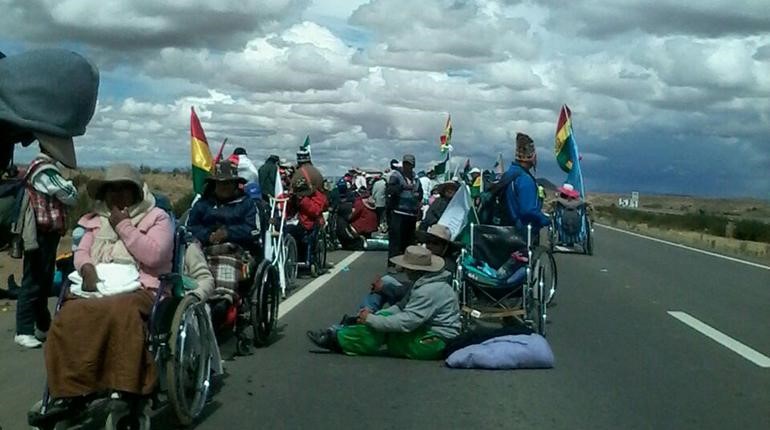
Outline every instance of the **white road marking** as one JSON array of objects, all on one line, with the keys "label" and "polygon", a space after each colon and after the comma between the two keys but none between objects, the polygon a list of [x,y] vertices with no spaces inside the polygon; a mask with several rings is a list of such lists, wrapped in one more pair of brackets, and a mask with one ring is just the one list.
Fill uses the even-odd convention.
[{"label": "white road marking", "polygon": [[640,234],[617,228],[602,224],[595,223],[594,225],[611,230],[627,234],[633,236],[676,247],[703,254],[731,261],[766,270],[770,270],[770,266],[765,265],[744,260],[696,248],[685,245],[656,238]]},{"label": "white road marking", "polygon": [[684,312],[678,311],[668,311],[668,314],[727,348],[738,354],[762,368],[770,368],[770,357],[767,356],[728,336]]},{"label": "white road marking", "polygon": [[364,254],[361,250],[351,254],[341,261],[335,264],[335,267],[329,272],[317,278],[305,286],[301,288],[295,293],[279,304],[278,319],[282,318],[297,306],[322,287],[345,268],[350,266],[354,261]]}]

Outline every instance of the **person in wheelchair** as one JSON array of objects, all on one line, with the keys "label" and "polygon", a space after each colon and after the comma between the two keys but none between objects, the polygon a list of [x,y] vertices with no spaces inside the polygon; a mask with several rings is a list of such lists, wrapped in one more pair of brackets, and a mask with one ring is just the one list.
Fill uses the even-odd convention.
[{"label": "person in wheelchair", "polygon": [[401,267],[413,285],[404,307],[392,306],[375,313],[366,308],[361,309],[354,324],[334,326],[324,330],[307,332],[308,338],[318,347],[351,355],[378,355],[384,352],[391,356],[414,359],[429,360],[441,358],[446,342],[459,335],[461,327],[460,312],[457,296],[451,285],[451,274],[444,269],[445,265],[443,258],[434,255],[426,248],[412,245],[408,247],[403,255],[394,257],[390,260],[397,266]]},{"label": "person in wheelchair", "polygon": [[260,245],[260,212],[255,200],[248,197],[241,187],[245,182],[237,173],[231,163],[223,161],[216,166],[214,174],[208,178],[202,198],[191,209],[188,225],[189,230],[202,247],[214,279],[215,288],[210,296],[212,311],[212,318],[217,328],[229,322],[228,311],[232,304],[236,303],[241,284],[249,279],[249,272],[254,264],[262,259],[263,251]]},{"label": "person in wheelchair", "polygon": [[173,223],[165,211],[156,207],[154,198],[136,170],[128,165],[118,164],[108,167],[104,180],[91,180],[87,187],[89,195],[95,200],[94,210],[79,221],[85,232],[74,254],[74,264],[77,271],[69,276],[72,282],[70,293],[53,322],[45,348],[45,359],[50,394],[53,398],[70,400],[101,392],[118,392],[130,395],[146,395],[152,392],[157,379],[154,361],[145,344],[147,328],[146,324],[160,281],[159,276],[171,272],[173,248]]},{"label": "person in wheelchair", "polygon": [[[324,224],[323,212],[328,209],[328,201],[325,194],[321,190],[313,188],[310,182],[302,178],[294,180],[290,199],[287,209],[287,219],[297,218],[297,223],[287,223],[285,230],[294,237],[297,243],[308,245],[308,241],[312,234],[317,228],[321,228]],[[306,252],[300,252],[300,258],[307,259]],[[299,250],[305,250],[308,246],[300,246]]]},{"label": "person in wheelchair", "polygon": [[258,241],[260,228],[259,222],[260,216],[258,208],[253,199],[248,198],[242,188],[246,180],[238,176],[237,171],[228,161],[222,161],[216,166],[214,174],[207,178],[203,195],[191,209],[187,225],[193,235],[205,249],[209,247],[228,243],[236,245],[250,252],[261,252]]}]

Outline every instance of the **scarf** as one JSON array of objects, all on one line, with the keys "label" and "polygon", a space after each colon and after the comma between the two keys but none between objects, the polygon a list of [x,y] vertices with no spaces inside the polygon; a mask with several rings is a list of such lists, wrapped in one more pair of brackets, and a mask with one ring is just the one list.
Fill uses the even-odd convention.
[{"label": "scarf", "polygon": [[[94,264],[105,263],[131,264],[138,267],[135,257],[131,255],[118,235],[109,222],[110,210],[102,200],[96,203],[94,212],[100,218],[100,227],[94,238],[94,241],[91,248],[91,256]],[[155,206],[155,199],[146,184],[142,187],[144,196],[142,201],[128,208],[129,218],[132,225],[136,227],[139,223]]]}]

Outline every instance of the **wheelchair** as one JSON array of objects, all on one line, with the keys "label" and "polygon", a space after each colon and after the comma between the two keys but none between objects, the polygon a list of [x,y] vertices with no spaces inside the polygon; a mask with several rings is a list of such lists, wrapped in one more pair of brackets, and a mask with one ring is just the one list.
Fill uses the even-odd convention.
[{"label": "wheelchair", "polygon": [[307,269],[311,277],[315,278],[325,273],[328,261],[327,258],[327,249],[329,240],[328,236],[328,232],[324,225],[316,224],[311,231],[304,230],[300,225],[293,220],[286,224],[291,227],[292,234],[288,234],[286,239],[285,245],[288,255],[295,256],[296,265],[294,270]]},{"label": "wheelchair", "polygon": [[[200,415],[206,404],[212,383],[213,329],[206,305],[191,295],[186,295],[182,276],[184,252],[184,245],[187,241],[185,228],[179,227],[175,234],[174,263],[172,273],[163,276],[147,322],[146,344],[154,359],[159,374],[155,392],[148,397],[128,396],[129,401],[117,401],[117,393],[100,393],[74,399],[63,407],[50,396],[47,383],[42,399],[35,404],[28,413],[28,425],[43,430],[65,429],[87,419],[88,411],[109,404],[105,429],[149,429],[149,415],[137,413],[144,411],[150,403],[155,410],[170,405],[179,423],[184,426],[192,424]],[[69,283],[64,283],[55,308],[55,316],[63,306],[69,290]]]},{"label": "wheelchair", "polygon": [[588,207],[586,203],[582,201],[577,201],[561,202],[557,201],[554,205],[553,212],[551,218],[551,225],[549,233],[549,239],[551,252],[565,248],[573,248],[578,245],[583,254],[589,255],[593,255],[593,229],[591,220],[588,213]]},{"label": "wheelchair", "polygon": [[[533,245],[532,228],[528,225],[526,242],[522,241],[517,234],[515,228],[490,225],[470,224],[470,245],[468,249],[463,249],[459,257],[453,285],[458,296],[461,309],[463,330],[467,330],[474,324],[474,320],[500,320],[504,323],[515,322],[526,325],[536,332],[544,336],[546,332],[547,314],[547,306],[556,293],[557,275],[555,260],[547,248]],[[521,257],[522,263],[504,275],[499,274],[500,269],[511,259],[514,252]]]}]

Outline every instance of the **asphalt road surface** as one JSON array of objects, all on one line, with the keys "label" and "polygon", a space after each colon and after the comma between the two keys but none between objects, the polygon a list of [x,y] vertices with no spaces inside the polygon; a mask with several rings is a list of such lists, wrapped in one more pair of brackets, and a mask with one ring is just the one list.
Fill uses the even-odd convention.
[{"label": "asphalt road surface", "polygon": [[[349,357],[319,352],[306,340],[305,332],[337,322],[343,314],[354,312],[371,279],[385,267],[384,253],[332,253],[333,261],[349,260],[334,277],[299,290],[283,306],[279,340],[252,356],[228,361],[223,385],[195,429],[324,429],[328,428],[403,429],[507,428],[572,429],[770,429],[770,268],[733,261],[642,238],[597,226],[595,256],[558,254],[559,280],[558,304],[550,309],[549,340],[557,360],[554,370],[488,371],[450,370],[438,362],[416,362],[387,358]],[[5,335],[0,345],[0,425],[4,430],[25,428],[26,409],[39,398],[44,376],[41,351],[22,351],[12,344],[13,312],[0,312],[0,329]],[[166,413],[153,418],[154,428],[172,428]]]}]

